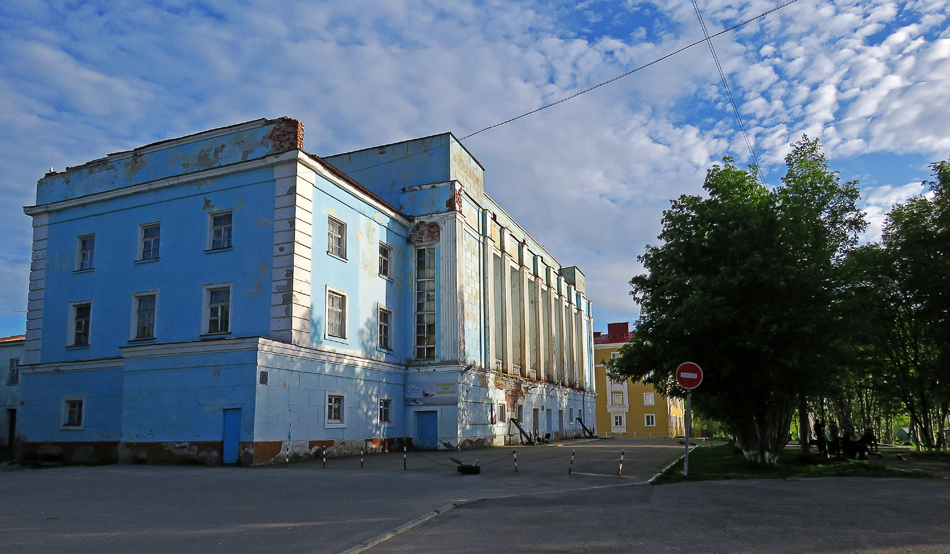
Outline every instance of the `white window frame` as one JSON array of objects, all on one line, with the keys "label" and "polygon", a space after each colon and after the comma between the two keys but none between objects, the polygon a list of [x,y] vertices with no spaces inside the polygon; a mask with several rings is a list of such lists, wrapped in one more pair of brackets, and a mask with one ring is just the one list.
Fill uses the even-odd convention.
[{"label": "white window frame", "polygon": [[[384,305],[378,305],[377,316],[377,337],[378,347],[380,350],[393,351],[393,311]],[[386,338],[385,345],[383,340],[384,334],[384,325],[386,329]],[[384,324],[383,318],[386,313],[388,321]]]},{"label": "white window frame", "polygon": [[[377,419],[379,427],[387,427],[393,425],[393,406],[392,399],[388,396],[379,396],[377,403]],[[383,419],[383,412],[384,408],[389,419]],[[385,402],[385,408],[383,407]]]},{"label": "white window frame", "polygon": [[[160,260],[161,228],[161,222],[153,222],[151,223],[143,224],[139,226],[138,237],[138,248],[136,260],[140,262],[150,262]],[[158,228],[158,236],[154,237],[146,237],[145,235],[148,230]],[[149,249],[146,250],[146,242],[149,242]],[[148,250],[149,257],[145,257]]]},{"label": "white window frame", "polygon": [[[347,224],[341,220],[328,215],[328,223],[327,227],[328,233],[328,246],[327,253],[331,256],[344,260],[347,260]],[[334,223],[339,226],[339,234],[333,230]],[[340,252],[333,252],[336,248]]]},{"label": "white window frame", "polygon": [[[624,405],[623,398],[623,393],[614,391],[615,392],[611,392],[611,405],[620,406]],[[619,397],[619,402],[617,401]]]},{"label": "white window frame", "polygon": [[[69,318],[67,324],[67,346],[78,348],[86,348],[92,343],[91,338],[92,302],[88,300],[78,301],[70,302],[69,309]],[[87,321],[86,338],[85,343],[76,343],[77,319],[77,312],[79,308],[84,306],[89,306],[89,316]]]},{"label": "white window frame", "polygon": [[[70,395],[62,397],[61,404],[61,424],[60,426],[62,430],[74,430],[79,431],[84,430],[86,419],[85,413],[87,406],[84,395]],[[71,404],[75,402],[80,402],[79,417],[79,425],[69,425],[70,418]]]},{"label": "white window frame", "polygon": [[20,357],[9,358],[8,365],[7,385],[14,386],[19,385],[19,363]]},{"label": "white window frame", "polygon": [[498,403],[497,416],[497,423],[501,425],[502,424],[507,424],[507,405],[503,402]]},{"label": "white window frame", "polygon": [[624,418],[623,414],[614,414],[613,417],[613,427],[624,427]]},{"label": "white window frame", "polygon": [[615,352],[611,352],[610,355],[611,360],[619,359],[620,355],[619,351],[613,351]]},{"label": "white window frame", "polygon": [[645,414],[644,417],[644,425],[647,427],[656,427],[656,418],[655,414]]},{"label": "white window frame", "polygon": [[386,279],[392,280],[393,276],[393,248],[387,244],[380,241],[379,246],[378,271],[378,275]]},{"label": "white window frame", "polygon": [[[326,288],[325,303],[325,339],[346,342],[348,341],[348,321],[349,309],[348,294],[344,291],[327,286]],[[341,296],[343,300],[342,318],[343,320],[343,336],[331,334],[330,325],[331,304],[330,302],[331,294]]]},{"label": "white window frame", "polygon": [[651,406],[655,405],[655,393],[651,392],[643,392],[644,406]]},{"label": "white window frame", "polygon": [[[415,297],[413,347],[413,358],[420,360],[437,360],[438,351],[437,306],[438,259],[434,245],[416,247],[413,260],[415,275],[415,280],[413,291]],[[424,278],[419,275],[419,253],[432,251],[433,273],[431,278]],[[432,281],[432,310],[420,310],[420,305],[425,306],[426,300],[419,301],[419,295],[429,291],[420,289],[421,283]],[[425,321],[425,315],[431,314],[432,322]],[[432,332],[428,333],[431,325]]]},{"label": "white window frame", "polygon": [[[344,428],[347,426],[346,421],[346,408],[347,406],[346,393],[342,391],[330,390],[326,390],[325,395],[324,413],[325,419],[325,428]],[[341,399],[340,404],[339,419],[330,420],[330,406],[331,398],[336,398],[337,396]]]},{"label": "white window frame", "polygon": [[[234,215],[232,209],[210,212],[208,215],[208,230],[207,251],[212,252],[225,251],[233,248]],[[229,225],[223,225],[215,226],[215,218],[226,215],[230,215],[231,219]],[[221,229],[220,245],[216,246],[215,230]],[[225,228],[228,231],[224,232]]]},{"label": "white window frame", "polygon": [[[137,292],[132,294],[131,303],[130,332],[129,341],[145,341],[154,340],[157,335],[156,328],[157,330],[158,303],[159,301],[157,289],[150,291],[145,291]],[[138,337],[138,326],[139,304],[140,299],[149,296],[154,297],[155,304],[153,309],[152,320],[152,335],[149,337]]]},{"label": "white window frame", "polygon": [[[95,233],[83,235],[77,237],[76,246],[76,258],[75,271],[92,271],[95,266]],[[88,249],[89,250],[83,248],[84,241],[92,239],[92,248]],[[88,259],[83,256],[84,252],[89,252]]]},{"label": "white window frame", "polygon": [[[227,283],[221,283],[207,284],[203,286],[201,321],[201,335],[222,336],[231,334],[233,330],[234,314],[234,304],[233,283],[229,282]],[[228,293],[228,324],[227,331],[216,331],[212,332],[210,329],[211,311],[211,292],[227,289]]]}]

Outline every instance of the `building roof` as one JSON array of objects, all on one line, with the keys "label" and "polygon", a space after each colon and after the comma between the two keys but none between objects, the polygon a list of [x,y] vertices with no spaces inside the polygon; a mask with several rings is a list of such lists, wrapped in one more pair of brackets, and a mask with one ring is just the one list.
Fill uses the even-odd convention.
[{"label": "building roof", "polygon": [[21,341],[25,340],[25,335],[14,335],[16,336],[0,337],[0,343],[11,342]]},{"label": "building roof", "polygon": [[599,332],[594,332],[594,345],[603,344],[624,343],[628,342],[632,339],[633,334],[629,329],[629,322],[608,323],[608,330],[606,334]]}]

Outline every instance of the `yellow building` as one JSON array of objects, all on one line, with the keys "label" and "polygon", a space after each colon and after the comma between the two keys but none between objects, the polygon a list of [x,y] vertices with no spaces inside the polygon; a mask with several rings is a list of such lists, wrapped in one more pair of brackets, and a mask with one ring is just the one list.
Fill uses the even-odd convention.
[{"label": "yellow building", "polygon": [[594,353],[596,389],[598,393],[596,399],[596,427],[598,436],[605,437],[616,436],[646,438],[670,438],[684,435],[684,400],[677,398],[667,398],[656,391],[652,386],[630,380],[615,383],[606,376],[606,361],[618,357],[620,348],[632,338],[628,322],[609,323],[607,334],[594,332]]}]

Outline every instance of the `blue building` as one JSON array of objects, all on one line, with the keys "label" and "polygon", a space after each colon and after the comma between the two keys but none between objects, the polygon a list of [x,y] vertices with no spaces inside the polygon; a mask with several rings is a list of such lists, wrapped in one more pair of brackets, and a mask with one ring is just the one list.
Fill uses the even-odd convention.
[{"label": "blue building", "polygon": [[19,362],[23,355],[24,335],[0,338],[0,448],[13,448],[17,435],[17,416],[20,405],[20,373]]},{"label": "blue building", "polygon": [[529,434],[568,438],[579,433],[578,419],[594,422],[591,309],[581,271],[563,266],[484,193],[482,165],[449,133],[322,158],[303,151],[303,126],[295,119],[255,120],[149,145],[48,174],[38,182],[36,204],[24,209],[33,218],[34,236],[26,338],[20,369],[17,455],[22,459],[99,460],[260,464],[323,453],[331,455],[411,445],[418,448],[490,446],[512,439],[511,417],[519,419]]}]

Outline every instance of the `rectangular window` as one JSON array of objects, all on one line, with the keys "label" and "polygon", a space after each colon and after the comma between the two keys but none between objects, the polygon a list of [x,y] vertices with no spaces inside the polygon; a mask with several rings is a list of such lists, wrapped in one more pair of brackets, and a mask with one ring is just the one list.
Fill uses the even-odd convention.
[{"label": "rectangular window", "polygon": [[611,352],[610,357],[611,355],[611,360],[617,359],[620,357],[620,353],[618,352]]},{"label": "rectangular window", "polygon": [[149,224],[140,227],[140,253],[139,260],[143,261],[159,259],[160,243],[160,224]]},{"label": "rectangular window", "polygon": [[415,358],[420,359],[434,359],[436,355],[436,293],[435,246],[417,248],[416,257],[416,323]]},{"label": "rectangular window", "polygon": [[379,424],[392,423],[391,416],[391,399],[384,399],[380,398],[379,401]]},{"label": "rectangular window", "polygon": [[645,414],[645,426],[649,427],[653,427],[656,426],[656,422],[655,415],[653,414]]},{"label": "rectangular window", "polygon": [[206,303],[206,334],[218,334],[230,332],[230,286],[225,287],[217,287],[213,288],[209,287],[205,289]]},{"label": "rectangular window", "polygon": [[506,403],[498,403],[498,423],[507,423]]},{"label": "rectangular window", "polygon": [[344,423],[344,396],[340,395],[328,394],[327,399],[327,423],[335,423],[339,424]]},{"label": "rectangular window", "polygon": [[379,243],[379,267],[378,271],[380,276],[387,278],[392,278],[392,248],[384,243]]},{"label": "rectangular window", "polygon": [[143,294],[134,296],[135,308],[135,318],[136,324],[135,328],[134,339],[138,340],[155,338],[156,295],[152,294]]},{"label": "rectangular window", "polygon": [[78,243],[77,270],[81,271],[93,269],[94,265],[95,235],[87,235],[78,238]]},{"label": "rectangular window", "polygon": [[379,308],[378,313],[378,334],[379,348],[390,350],[392,349],[391,336],[392,311],[383,308]]},{"label": "rectangular window", "polygon": [[82,427],[83,423],[83,399],[79,398],[68,398],[64,400],[64,412],[63,427]]},{"label": "rectangular window", "polygon": [[328,253],[343,259],[346,259],[346,224],[333,218],[328,218]]},{"label": "rectangular window", "polygon": [[232,211],[228,211],[211,214],[211,250],[227,249],[232,247]]},{"label": "rectangular window", "polygon": [[19,385],[19,358],[11,358],[9,361],[9,369],[7,383],[9,385]]},{"label": "rectangular window", "polygon": [[645,392],[647,393],[643,393],[644,403],[645,406],[650,406],[655,405],[655,397],[653,392]]},{"label": "rectangular window", "polygon": [[71,346],[88,346],[90,337],[91,308],[91,304],[88,303],[72,304],[72,341]]},{"label": "rectangular window", "polygon": [[347,319],[347,296],[342,293],[328,289],[327,294],[327,332],[328,336],[346,339]]},{"label": "rectangular window", "polygon": [[614,418],[614,426],[617,427],[622,427],[623,425],[623,416],[621,415],[615,415]]},{"label": "rectangular window", "polygon": [[613,394],[612,395],[612,404],[615,405],[623,405],[623,394],[621,393],[615,393]]}]

